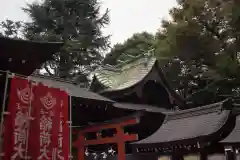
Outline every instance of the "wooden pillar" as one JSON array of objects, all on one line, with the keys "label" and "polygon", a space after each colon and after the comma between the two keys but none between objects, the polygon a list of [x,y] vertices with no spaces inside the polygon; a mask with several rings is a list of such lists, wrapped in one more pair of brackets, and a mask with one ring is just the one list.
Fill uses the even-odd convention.
[{"label": "wooden pillar", "polygon": [[126,159],[125,154],[125,143],[123,142],[119,142],[118,145],[118,160],[125,160]]},{"label": "wooden pillar", "polygon": [[240,158],[239,149],[235,149],[236,160],[240,160]]},{"label": "wooden pillar", "polygon": [[226,160],[235,160],[235,153],[232,147],[228,146],[226,146],[225,149]]},{"label": "wooden pillar", "polygon": [[200,160],[207,160],[208,155],[206,151],[204,149],[202,152],[201,150],[199,157],[200,155]]},{"label": "wooden pillar", "polygon": [[235,160],[235,155],[233,151],[227,151],[225,152],[226,154],[226,159],[229,160]]},{"label": "wooden pillar", "polygon": [[79,133],[77,145],[78,151],[78,160],[84,160],[85,158],[85,150],[84,143],[83,143],[85,139],[84,135],[80,134]]},{"label": "wooden pillar", "polygon": [[117,132],[118,141],[117,146],[118,144],[117,148],[118,146],[118,160],[124,160],[126,159],[125,154],[125,142],[124,135],[124,131],[122,127],[118,127],[116,128]]},{"label": "wooden pillar", "polygon": [[174,152],[176,153],[173,153],[172,158],[172,160],[183,160],[183,156],[178,153]]}]

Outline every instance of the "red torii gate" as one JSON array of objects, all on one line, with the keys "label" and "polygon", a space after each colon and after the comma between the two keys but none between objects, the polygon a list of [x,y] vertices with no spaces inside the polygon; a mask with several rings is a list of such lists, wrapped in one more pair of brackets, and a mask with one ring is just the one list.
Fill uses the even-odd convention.
[{"label": "red torii gate", "polygon": [[[129,117],[131,118],[121,120],[117,122],[110,122],[103,124],[99,124],[92,126],[87,127],[79,131],[74,132],[78,134],[78,139],[72,145],[78,149],[78,160],[84,160],[85,156],[85,147],[87,146],[103,144],[113,144],[113,143],[117,144],[118,152],[118,160],[124,160],[126,159],[125,154],[125,142],[130,141],[134,141],[138,139],[138,135],[136,134],[129,134],[129,135],[124,133],[124,127],[137,124],[140,120],[136,117]],[[112,137],[109,137],[103,138],[97,133],[102,130],[106,130],[108,129],[116,129],[117,133]],[[96,132],[97,138],[92,140],[86,140],[85,138],[85,134],[92,132]]]}]

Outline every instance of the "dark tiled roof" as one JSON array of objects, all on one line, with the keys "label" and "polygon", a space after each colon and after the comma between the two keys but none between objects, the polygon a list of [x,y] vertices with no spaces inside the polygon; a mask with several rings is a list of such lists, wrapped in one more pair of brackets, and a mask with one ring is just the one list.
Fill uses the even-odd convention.
[{"label": "dark tiled roof", "polygon": [[9,71],[15,73],[26,75],[28,75],[32,74],[35,70],[40,68],[42,64],[43,63],[48,60],[52,59],[52,55],[57,52],[58,52],[61,47],[64,44],[62,43],[38,42],[29,41],[6,38],[7,37],[0,37],[0,46],[1,50],[0,55],[0,70]]},{"label": "dark tiled roof", "polygon": [[226,138],[221,141],[223,143],[239,143],[240,141],[240,115],[236,117],[236,123],[234,129],[232,131]]},{"label": "dark tiled roof", "polygon": [[230,111],[223,109],[223,105],[225,101],[217,103],[206,106],[180,111],[167,115],[163,124],[155,133],[147,138],[137,142],[133,143],[133,145],[152,144],[156,144],[172,142],[197,138],[205,137],[216,132],[220,130],[227,121],[229,117]]},{"label": "dark tiled roof", "polygon": [[91,90],[95,90],[94,87],[98,85],[101,89],[96,92],[98,92],[104,95],[109,95],[115,92],[123,91],[123,92],[136,86],[147,77],[152,70],[156,67],[158,73],[157,73],[161,80],[162,86],[168,91],[171,96],[176,102],[176,104],[180,106],[185,105],[185,102],[182,97],[175,92],[168,82],[160,66],[158,61],[155,57],[149,56],[142,56],[131,62],[132,63],[123,64],[125,65],[114,67],[116,66],[103,66],[97,69],[94,74],[94,79],[90,87]]},{"label": "dark tiled roof", "polygon": [[144,110],[148,112],[161,113],[165,114],[173,112],[170,110],[166,110],[168,109],[161,108],[154,106],[142,104],[138,104],[126,103],[114,103],[113,106],[119,108],[133,110]]},{"label": "dark tiled roof", "polygon": [[88,99],[98,100],[103,101],[109,102],[113,102],[113,101],[100,95],[96,93],[91,92],[84,88],[80,88],[80,87],[70,82],[67,82],[59,79],[55,79],[43,76],[32,76],[28,78],[38,82],[42,82],[44,84],[48,86],[50,86],[58,88],[63,88],[61,89],[68,91],[71,96],[76,97]]}]

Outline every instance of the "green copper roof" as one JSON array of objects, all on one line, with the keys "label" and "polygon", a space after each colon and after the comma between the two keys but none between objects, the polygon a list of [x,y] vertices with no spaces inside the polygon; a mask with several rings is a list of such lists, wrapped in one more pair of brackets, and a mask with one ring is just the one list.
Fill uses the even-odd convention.
[{"label": "green copper roof", "polygon": [[141,81],[144,77],[148,75],[148,74],[152,68],[156,61],[156,58],[150,57],[142,57],[135,60],[130,63],[125,64],[121,66],[113,67],[115,66],[106,66],[98,68],[95,72],[95,76],[100,83],[105,87],[106,87],[108,91],[120,90],[128,88],[136,84]]}]

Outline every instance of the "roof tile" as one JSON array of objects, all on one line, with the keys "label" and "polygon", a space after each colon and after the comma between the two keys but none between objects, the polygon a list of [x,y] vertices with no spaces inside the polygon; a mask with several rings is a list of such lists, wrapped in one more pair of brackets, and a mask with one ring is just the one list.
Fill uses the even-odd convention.
[{"label": "roof tile", "polygon": [[133,143],[134,144],[151,144],[171,142],[183,140],[196,138],[206,136],[210,134],[214,133],[221,129],[228,119],[231,111],[229,110],[223,110],[222,106],[225,101],[217,103],[207,106],[199,107],[194,109],[190,109],[169,114],[166,118],[165,121],[161,127],[152,135],[147,138],[137,142]]}]

